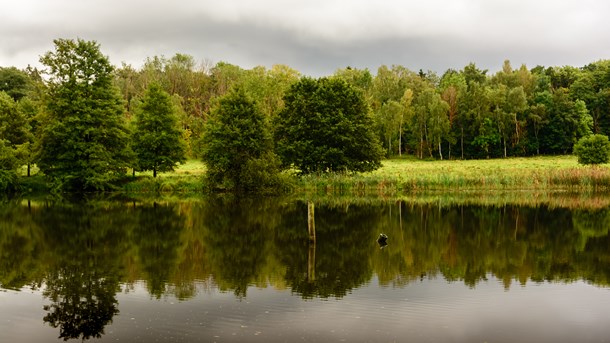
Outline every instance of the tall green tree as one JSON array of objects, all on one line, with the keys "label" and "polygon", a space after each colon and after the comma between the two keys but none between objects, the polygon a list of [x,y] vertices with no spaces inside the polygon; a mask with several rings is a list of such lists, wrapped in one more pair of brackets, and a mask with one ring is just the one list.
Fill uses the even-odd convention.
[{"label": "tall green tree", "polygon": [[186,147],[181,130],[178,125],[177,110],[169,94],[158,85],[153,83],[148,86],[140,105],[136,110],[133,134],[133,149],[137,157],[137,163],[138,169],[144,171],[153,170],[153,177],[157,177],[157,172],[173,171],[176,164],[186,162]]},{"label": "tall green tree", "polygon": [[549,123],[542,128],[540,134],[541,149],[543,153],[552,154],[565,154],[571,152],[575,143],[582,137],[590,135],[593,121],[583,100],[572,101],[569,97],[568,89],[562,88],[554,90],[552,98],[552,108],[549,114]]},{"label": "tall green tree", "polygon": [[34,136],[32,126],[33,118],[29,116],[29,112],[32,102],[28,97],[22,97],[19,102],[15,102],[6,92],[0,90],[0,140],[3,140],[6,146],[3,155],[6,157],[12,155],[9,159],[15,158],[16,166],[10,169],[14,171],[18,166],[27,165],[27,175],[30,176],[30,164],[33,158],[32,148],[34,140]]},{"label": "tall green tree", "polygon": [[[441,144],[443,140],[449,139],[450,126],[449,117],[449,106],[433,88],[426,89],[416,98],[414,106],[416,115],[412,124],[419,131],[420,141],[420,150],[422,150],[424,149],[424,142],[428,149],[431,158],[434,150],[438,151],[440,159],[443,159]],[[420,157],[421,159],[423,153],[420,151]]]},{"label": "tall green tree", "polygon": [[[460,110],[460,104],[467,88],[466,82],[464,76],[458,72],[450,69],[442,77],[440,81],[439,87],[442,99],[449,105],[449,111],[448,111],[450,131],[449,140],[453,142],[458,135],[461,139],[462,160],[463,157],[464,118]],[[449,157],[451,160],[451,150],[452,144],[449,144]],[[459,129],[459,133],[454,133],[455,129]]]},{"label": "tall green tree", "polygon": [[372,130],[372,119],[369,114],[369,109],[361,93],[339,78],[303,78],[290,88],[285,97],[285,106],[282,112],[276,117],[275,124],[276,149],[285,167],[295,166],[303,173],[346,171],[355,172],[370,171],[379,168],[382,152],[378,142]]},{"label": "tall green tree", "polygon": [[203,144],[203,154],[202,158],[207,167],[206,178],[212,188],[233,190],[239,192],[266,192],[274,190],[278,185],[279,162],[273,151],[272,139],[267,118],[255,102],[242,87],[235,87],[224,96],[220,98],[214,106],[204,127]]},{"label": "tall green tree", "polygon": [[39,167],[47,175],[53,178],[61,189],[73,191],[103,190],[109,188],[116,175],[125,171],[130,164],[131,155],[128,148],[129,136],[123,113],[123,103],[117,88],[113,85],[113,67],[106,56],[101,53],[98,42],[84,40],[54,39],[55,50],[48,52],[41,57],[41,63],[47,67],[49,94],[46,111],[48,116],[44,121],[40,146]]},{"label": "tall green tree", "polygon": [[570,87],[570,94],[572,98],[584,101],[589,112],[593,120],[593,133],[610,134],[610,113],[609,109],[610,101],[610,60],[603,60],[586,65],[578,75],[578,77]]}]

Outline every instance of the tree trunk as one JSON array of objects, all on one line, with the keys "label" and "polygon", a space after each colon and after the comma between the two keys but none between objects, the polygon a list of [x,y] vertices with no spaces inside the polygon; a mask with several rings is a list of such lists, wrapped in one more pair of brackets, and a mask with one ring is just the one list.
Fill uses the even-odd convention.
[{"label": "tree trunk", "polygon": [[441,142],[440,141],[438,145],[439,151],[440,160],[443,160],[442,150],[441,146]]},{"label": "tree trunk", "polygon": [[29,163],[27,163],[27,177],[30,177],[31,173],[31,164]]},{"label": "tree trunk", "polygon": [[504,147],[504,158],[508,157],[507,156],[507,150],[506,141],[506,137],[503,137]]},{"label": "tree trunk", "polygon": [[398,148],[399,156],[402,156],[402,117],[400,122],[399,129],[399,146]]},{"label": "tree trunk", "polygon": [[425,126],[425,132],[424,130],[425,136],[425,140],[426,140],[429,152],[429,155],[432,159],[433,155],[431,145],[428,138],[427,126]]},{"label": "tree trunk", "polygon": [[422,159],[423,159],[423,134],[420,130],[420,141],[419,158]]},{"label": "tree trunk", "polygon": [[464,157],[464,130],[462,125],[461,130],[461,158],[463,161]]},{"label": "tree trunk", "polygon": [[157,174],[156,167],[153,167],[153,177],[156,178]]}]

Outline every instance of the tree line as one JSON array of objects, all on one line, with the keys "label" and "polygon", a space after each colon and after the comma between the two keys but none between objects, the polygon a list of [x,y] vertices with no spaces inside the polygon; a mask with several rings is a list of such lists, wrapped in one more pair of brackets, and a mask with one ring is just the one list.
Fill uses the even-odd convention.
[{"label": "tree line", "polygon": [[610,60],[601,60],[582,67],[514,67],[506,60],[501,70],[493,74],[470,63],[461,70],[448,70],[440,76],[431,71],[412,71],[400,65],[380,66],[375,75],[367,69],[344,68],[327,77],[312,79],[285,65],[247,69],[224,62],[198,64],[191,55],[177,54],[170,58],[159,56],[147,58],[139,70],[125,63],[115,68],[94,41],[56,39],[55,50],[40,56],[45,69],[0,67],[0,189],[9,190],[17,184],[15,169],[36,164],[59,188],[71,190],[105,189],[113,178],[128,171],[168,171],[187,158],[204,158],[213,182],[221,187],[247,188],[253,185],[276,182],[269,176],[284,168],[295,168],[303,173],[333,171],[365,171],[377,168],[381,158],[410,154],[422,159],[465,159],[571,153],[574,145],[580,138],[593,134],[610,135]]}]

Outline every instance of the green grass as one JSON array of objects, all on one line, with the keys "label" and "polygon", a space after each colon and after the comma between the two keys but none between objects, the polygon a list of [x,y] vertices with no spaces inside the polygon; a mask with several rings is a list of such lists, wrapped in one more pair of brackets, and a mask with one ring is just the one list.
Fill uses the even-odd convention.
[{"label": "green grass", "polygon": [[514,158],[481,160],[423,161],[411,158],[384,160],[382,168],[373,172],[354,175],[342,175],[338,174],[305,176],[301,179],[300,188],[310,191],[340,193],[345,191],[356,192],[375,192],[383,194],[392,194],[421,191],[476,190],[574,190],[578,191],[593,190],[610,190],[610,170],[607,165],[592,167],[579,165],[575,156],[547,156],[543,157]]},{"label": "green grass", "polygon": [[[200,161],[195,159],[189,159],[183,164],[178,165],[173,172],[158,172],[156,177],[180,177],[201,176],[205,173],[206,169],[204,164]],[[136,176],[148,176],[153,177],[153,171],[146,171],[144,172],[136,172]]]},{"label": "green grass", "polygon": [[[594,167],[578,165],[576,156],[545,156],[536,157],[477,160],[422,161],[412,157],[384,160],[381,168],[373,172],[356,174],[343,174],[339,173],[302,176],[289,184],[294,194],[314,194],[325,195],[350,194],[361,195],[365,194],[389,196],[435,191],[447,192],[454,191],[568,191],[575,192],[610,191],[610,165],[603,165]],[[151,171],[136,173],[136,179],[129,172],[119,186],[127,193],[202,193],[204,188],[202,176],[207,172],[205,166],[201,161],[192,159],[177,167],[173,172],[160,173],[153,179]],[[36,184],[27,188],[41,188]]]}]

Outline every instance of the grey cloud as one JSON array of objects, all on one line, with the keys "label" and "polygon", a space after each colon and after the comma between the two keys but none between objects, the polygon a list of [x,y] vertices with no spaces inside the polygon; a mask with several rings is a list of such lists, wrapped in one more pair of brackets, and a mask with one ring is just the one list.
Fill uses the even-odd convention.
[{"label": "grey cloud", "polygon": [[[332,26],[327,17],[317,24],[314,18],[297,24],[282,19],[281,13],[262,16],[260,11],[248,14],[243,11],[215,11],[212,3],[191,1],[149,6],[147,1],[91,1],[91,8],[81,5],[67,12],[67,17],[58,14],[75,1],[57,1],[57,10],[44,16],[25,17],[21,14],[0,10],[0,64],[21,67],[38,62],[38,56],[51,49],[54,38],[79,38],[96,40],[114,64],[124,61],[139,67],[147,56],[161,55],[170,56],[178,52],[190,54],[197,60],[225,61],[249,68],[260,65],[286,64],[308,75],[317,76],[326,75],[346,66],[369,68],[373,73],[381,65],[400,64],[414,70],[434,70],[440,74],[449,68],[460,69],[470,62],[492,71],[500,68],[504,59],[510,59],[514,67],[524,62],[530,67],[537,65],[568,65],[580,66],[609,56],[610,48],[606,48],[610,35],[609,23],[599,21],[608,5],[592,0],[583,0],[586,10],[571,7],[577,2],[570,1],[569,6],[554,2],[500,1],[461,1],[465,9],[450,21],[444,22],[448,14],[438,18],[433,11],[424,11],[426,27],[402,26],[392,16],[393,23],[379,11],[371,11],[371,16],[363,23],[347,18],[338,26]],[[37,3],[33,0],[21,0],[26,3]],[[95,3],[106,7],[97,9]],[[333,34],[322,35],[327,31]]]}]

